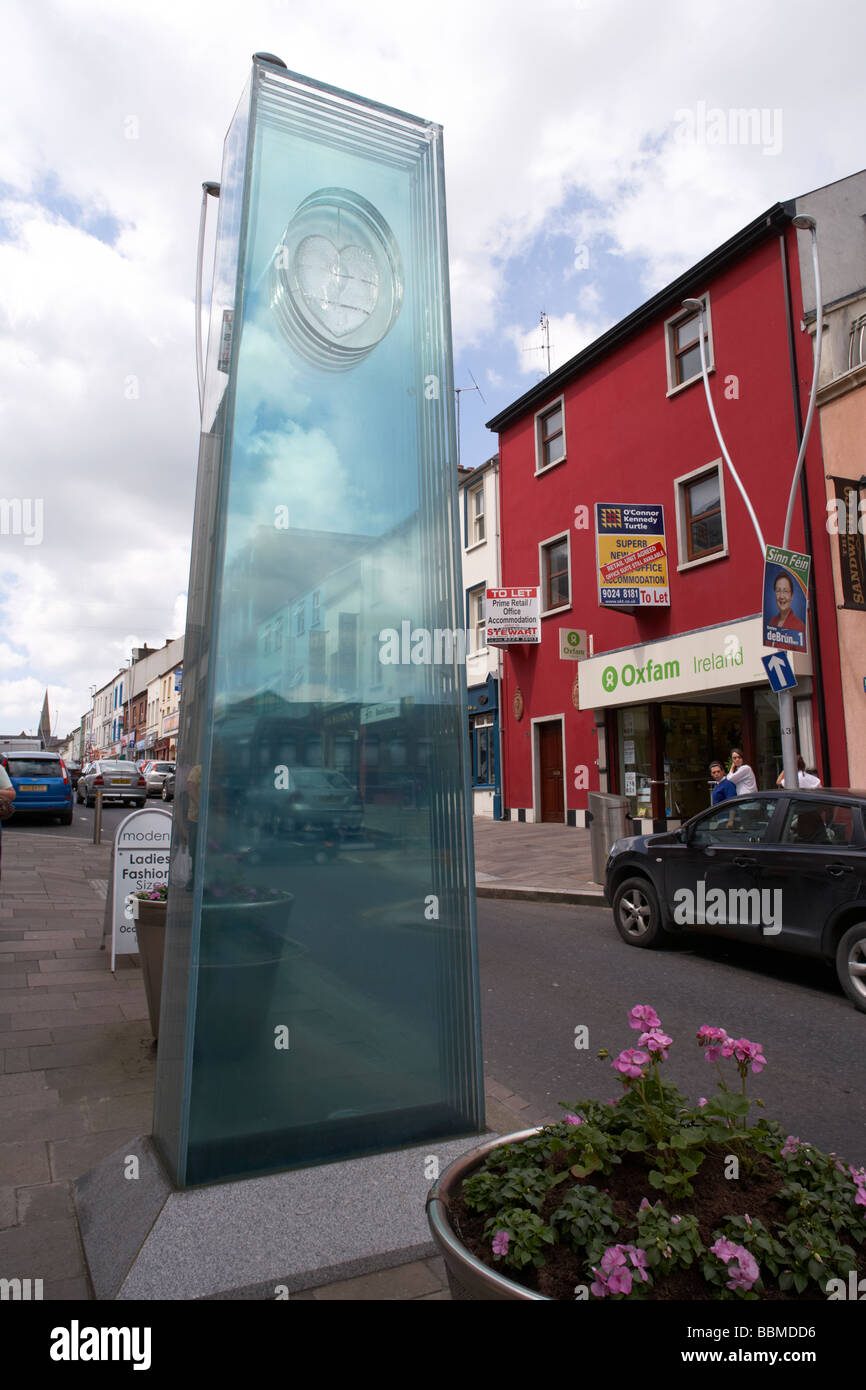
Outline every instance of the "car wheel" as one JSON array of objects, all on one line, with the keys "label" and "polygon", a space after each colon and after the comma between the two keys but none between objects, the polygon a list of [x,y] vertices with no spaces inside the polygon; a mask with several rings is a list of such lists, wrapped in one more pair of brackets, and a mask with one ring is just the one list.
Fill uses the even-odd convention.
[{"label": "car wheel", "polygon": [[70,810],[59,817],[59,823],[62,825],[71,825],[73,822],[73,812]]},{"label": "car wheel", "polygon": [[859,1011],[866,1012],[866,922],[851,926],[843,935],[838,944],[836,955],[836,969],[841,986],[847,996]]},{"label": "car wheel", "polygon": [[163,786],[161,793],[161,798],[165,803],[169,799],[167,795],[165,786]]},{"label": "car wheel", "polygon": [[613,910],[616,927],[622,939],[630,945],[645,948],[662,945],[663,932],[657,895],[653,886],[647,879],[636,877],[623,881],[614,892]]}]

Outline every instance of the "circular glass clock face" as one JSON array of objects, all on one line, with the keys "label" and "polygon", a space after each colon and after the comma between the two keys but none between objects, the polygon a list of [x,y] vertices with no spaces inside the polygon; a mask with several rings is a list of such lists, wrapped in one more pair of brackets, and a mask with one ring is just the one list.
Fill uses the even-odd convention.
[{"label": "circular glass clock face", "polygon": [[398,245],[388,224],[374,206],[358,194],[342,188],[324,188],[310,195],[298,206],[273,256],[271,274],[271,305],[285,338],[308,363],[326,370],[348,370],[364,360],[389,333],[399,313],[403,295],[403,267]]}]

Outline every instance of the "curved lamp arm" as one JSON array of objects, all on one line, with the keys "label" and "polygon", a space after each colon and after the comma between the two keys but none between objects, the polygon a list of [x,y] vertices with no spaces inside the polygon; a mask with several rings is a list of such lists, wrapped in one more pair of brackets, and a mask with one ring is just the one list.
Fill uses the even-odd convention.
[{"label": "curved lamp arm", "polygon": [[219,198],[220,184],[212,182],[203,182],[202,187],[202,196],[197,255],[195,310],[195,341],[197,378],[200,415],[203,409],[204,375],[201,322],[203,259],[207,212],[207,201],[209,195]]}]

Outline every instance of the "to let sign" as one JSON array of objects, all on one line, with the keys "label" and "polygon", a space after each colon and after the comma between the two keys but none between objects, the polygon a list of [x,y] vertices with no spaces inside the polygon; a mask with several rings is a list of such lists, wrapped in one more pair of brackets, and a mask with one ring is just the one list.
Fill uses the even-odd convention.
[{"label": "to let sign", "polygon": [[539,586],[531,587],[509,587],[487,588],[485,614],[486,638],[488,645],[500,645],[541,643]]}]

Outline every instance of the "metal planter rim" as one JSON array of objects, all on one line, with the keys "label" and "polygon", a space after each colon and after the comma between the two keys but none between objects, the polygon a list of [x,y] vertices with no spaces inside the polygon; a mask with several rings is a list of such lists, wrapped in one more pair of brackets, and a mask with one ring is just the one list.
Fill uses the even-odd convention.
[{"label": "metal planter rim", "polygon": [[542,1126],[498,1137],[468,1152],[450,1164],[431,1187],[426,1203],[428,1223],[435,1242],[449,1267],[454,1265],[458,1279],[463,1271],[473,1282],[481,1283],[490,1290],[493,1297],[512,1300],[550,1301],[546,1296],[535,1292],[498,1273],[476,1258],[461,1241],[452,1228],[449,1215],[448,1200],[455,1194],[463,1180],[471,1174],[494,1149],[528,1139],[542,1132]]}]

